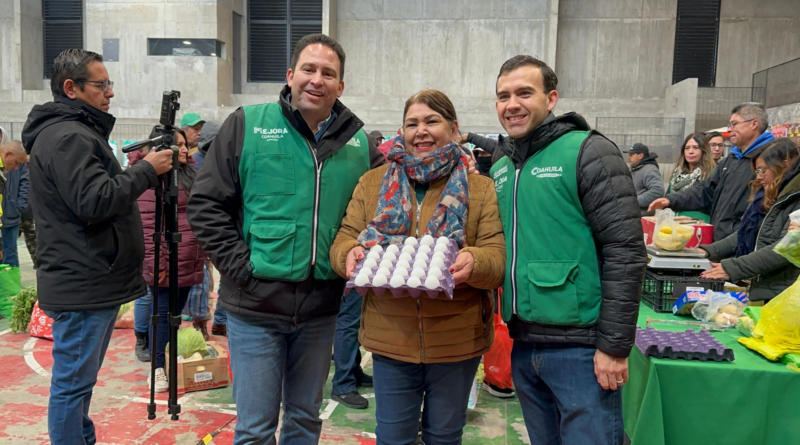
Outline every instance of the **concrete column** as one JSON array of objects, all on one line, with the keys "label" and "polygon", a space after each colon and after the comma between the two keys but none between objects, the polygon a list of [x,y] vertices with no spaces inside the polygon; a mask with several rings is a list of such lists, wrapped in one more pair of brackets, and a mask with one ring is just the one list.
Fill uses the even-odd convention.
[{"label": "concrete column", "polygon": [[327,35],[335,39],[337,38],[338,4],[338,0],[323,0],[322,5],[322,33]]},{"label": "concrete column", "polygon": [[667,88],[665,102],[665,117],[681,117],[686,118],[684,132],[684,138],[695,131],[695,126],[697,110],[698,79],[697,78],[686,79]]},{"label": "concrete column", "polygon": [[557,41],[559,14],[559,0],[548,0],[548,4],[547,17],[545,31],[545,51],[543,55],[545,61],[555,72],[556,68]]}]

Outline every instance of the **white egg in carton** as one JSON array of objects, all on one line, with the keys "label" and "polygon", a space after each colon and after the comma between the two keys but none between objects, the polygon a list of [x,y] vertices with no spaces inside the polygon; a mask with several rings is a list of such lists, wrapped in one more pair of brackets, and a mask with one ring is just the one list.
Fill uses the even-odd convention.
[{"label": "white egg in carton", "polygon": [[347,282],[346,289],[355,289],[361,296],[365,296],[370,289],[377,295],[382,295],[388,290],[393,296],[398,297],[409,295],[417,299],[424,291],[429,298],[435,298],[442,293],[449,298],[453,296],[454,281],[449,269],[455,261],[458,251],[457,243],[445,237],[436,239],[428,234],[419,240],[413,237],[406,238],[402,245],[374,246],[363,260],[359,261],[353,274]]}]

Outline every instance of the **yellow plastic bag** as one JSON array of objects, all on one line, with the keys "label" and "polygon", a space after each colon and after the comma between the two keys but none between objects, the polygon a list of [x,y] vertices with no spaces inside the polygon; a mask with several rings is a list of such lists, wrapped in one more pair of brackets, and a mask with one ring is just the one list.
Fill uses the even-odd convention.
[{"label": "yellow plastic bag", "polygon": [[747,347],[760,353],[770,360],[778,360],[786,354],[795,353],[800,353],[800,279],[764,306],[761,310],[761,317],[752,332],[753,338],[740,338],[739,342]]},{"label": "yellow plastic bag", "polygon": [[761,317],[754,331],[754,336],[762,338],[764,342],[772,345],[789,349],[800,350],[800,281],[796,281],[793,285],[788,288],[764,306],[761,311]]},{"label": "yellow plastic bag", "polygon": [[677,251],[683,249],[693,236],[695,228],[679,224],[674,220],[675,214],[671,209],[656,210],[656,223],[653,235],[653,241],[656,246],[664,250],[671,251]]}]

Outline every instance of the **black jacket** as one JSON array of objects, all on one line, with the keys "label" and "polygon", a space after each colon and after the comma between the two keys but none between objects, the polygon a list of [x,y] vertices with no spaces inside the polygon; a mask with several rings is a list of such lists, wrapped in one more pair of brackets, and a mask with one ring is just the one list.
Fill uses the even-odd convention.
[{"label": "black jacket", "polygon": [[724,239],[701,247],[709,253],[711,261],[720,262],[723,269],[730,277],[730,281],[735,282],[750,279],[749,299],[753,301],[769,301],[794,283],[800,275],[800,270],[785,258],[773,251],[775,245],[786,235],[790,221],[789,215],[800,208],[800,163],[797,163],[789,173],[780,190],[777,201],[765,215],[758,232],[755,249],[752,253],[734,258],[739,234],[735,232]]},{"label": "black jacket", "polygon": [[143,232],[136,200],[147,189],[156,185],[157,177],[152,165],[144,162],[123,171],[107,141],[115,121],[114,117],[78,100],[57,97],[55,102],[35,106],[29,115],[22,134],[22,141],[30,156],[30,177],[33,184],[31,196],[37,228],[37,278],[39,302],[43,310],[87,310],[105,308],[128,302],[145,294],[142,266],[144,255]]},{"label": "black jacket", "polygon": [[[292,321],[298,323],[338,313],[345,281],[340,279],[327,281],[313,279],[313,271],[305,281],[297,282],[263,280],[251,276],[250,251],[243,237],[242,195],[238,168],[244,141],[244,112],[240,108],[227,118],[211,144],[192,190],[187,213],[195,234],[201,245],[221,274],[221,287],[227,290],[219,295],[221,307],[234,313]],[[363,122],[338,100],[333,108],[337,116],[318,143],[299,112],[285,99],[290,90],[286,87],[280,95],[279,101],[284,115],[294,128],[302,134],[311,146],[317,150],[317,158],[322,162],[343,147],[363,126]],[[375,145],[374,139],[368,138],[373,169],[383,163],[383,156]]]},{"label": "black jacket", "polygon": [[686,190],[665,196],[670,202],[669,208],[678,211],[699,211],[710,215],[710,222],[714,227],[714,241],[722,240],[738,230],[743,215],[749,204],[750,189],[749,184],[754,178],[753,163],[771,141],[767,141],[739,159],[732,155],[725,157],[719,162],[710,178]]},{"label": "black jacket", "polygon": [[[597,257],[601,278],[602,299],[599,319],[596,325],[588,327],[543,325],[524,321],[514,316],[508,324],[511,337],[517,340],[541,343],[573,343],[591,345],[608,354],[617,357],[627,357],[635,339],[635,327],[638,316],[642,282],[647,259],[643,238],[639,207],[629,168],[623,159],[619,150],[613,143],[597,132],[593,132],[582,144],[577,163],[578,192],[584,212],[590,225],[597,248]],[[551,114],[527,138],[513,141],[513,159],[518,169],[532,156],[564,134],[572,130],[589,131],[589,126],[580,115],[569,113],[556,118]],[[531,228],[535,229],[536,221],[530,221]]]}]

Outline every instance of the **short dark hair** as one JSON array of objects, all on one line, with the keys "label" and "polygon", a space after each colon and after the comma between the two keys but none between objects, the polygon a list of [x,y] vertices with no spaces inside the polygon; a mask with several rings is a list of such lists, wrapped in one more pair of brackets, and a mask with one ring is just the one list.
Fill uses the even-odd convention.
[{"label": "short dark hair", "polygon": [[345,60],[346,56],[343,47],[334,39],[324,34],[320,33],[318,34],[312,34],[302,37],[296,44],[294,48],[291,60],[291,68],[293,72],[296,68],[300,54],[307,46],[314,44],[321,44],[334,50],[338,57],[340,62],[339,77],[339,81],[343,80],[345,68]]},{"label": "short dark hair", "polygon": [[555,73],[544,61],[528,55],[517,55],[504,62],[497,77],[497,81],[502,76],[524,66],[533,66],[539,68],[542,74],[544,86],[544,92],[547,93],[556,90],[558,81],[557,75]]},{"label": "short dark hair", "polygon": [[755,102],[746,102],[733,108],[730,114],[736,114],[746,120],[753,119],[758,121],[759,127],[759,131],[763,133],[769,127],[768,114],[763,104]]},{"label": "short dark hair", "polygon": [[710,140],[716,137],[720,137],[724,139],[726,138],[719,132],[715,131],[713,131],[705,133],[705,138],[707,142],[710,142]]},{"label": "short dark hair", "polygon": [[103,62],[103,56],[94,52],[81,49],[69,49],[60,53],[54,61],[51,78],[51,90],[54,96],[61,96],[66,97],[64,90],[64,82],[69,79],[73,80],[83,91],[84,80],[88,80],[88,66],[94,62]]}]

